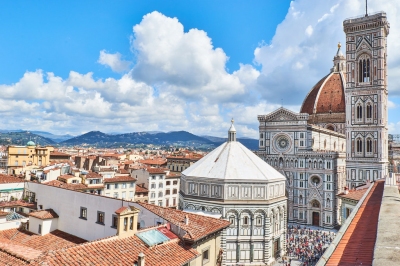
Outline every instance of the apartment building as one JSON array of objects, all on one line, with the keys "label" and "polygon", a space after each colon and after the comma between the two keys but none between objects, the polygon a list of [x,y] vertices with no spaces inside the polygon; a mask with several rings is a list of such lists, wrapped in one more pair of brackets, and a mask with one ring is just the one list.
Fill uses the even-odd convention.
[{"label": "apartment building", "polygon": [[55,149],[51,146],[44,147],[38,146],[33,142],[29,141],[26,146],[16,146],[12,145],[7,147],[8,161],[8,174],[19,174],[19,171],[24,171],[24,167],[34,165],[40,166],[49,164],[50,160],[50,153]]},{"label": "apartment building", "polygon": [[170,173],[166,175],[166,179],[165,184],[166,184],[165,189],[165,207],[177,207],[179,203],[179,194],[180,180],[181,174],[176,174]]},{"label": "apartment building", "polygon": [[136,179],[130,176],[116,176],[112,178],[104,178],[104,188],[105,196],[110,197],[128,200],[133,201],[135,197],[135,185]]}]

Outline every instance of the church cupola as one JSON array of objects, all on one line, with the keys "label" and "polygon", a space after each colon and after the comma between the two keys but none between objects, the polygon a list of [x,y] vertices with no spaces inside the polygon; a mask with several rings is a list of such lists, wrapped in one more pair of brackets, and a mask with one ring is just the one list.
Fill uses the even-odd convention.
[{"label": "church cupola", "polygon": [[336,55],[335,55],[333,60],[334,64],[333,69],[332,67],[332,72],[341,72],[346,73],[346,61],[345,57],[342,52],[341,49],[341,44],[339,41],[338,45],[338,49]]},{"label": "church cupola", "polygon": [[235,141],[236,141],[236,130],[234,126],[234,122],[233,117],[231,121],[231,126],[228,132],[228,142]]}]

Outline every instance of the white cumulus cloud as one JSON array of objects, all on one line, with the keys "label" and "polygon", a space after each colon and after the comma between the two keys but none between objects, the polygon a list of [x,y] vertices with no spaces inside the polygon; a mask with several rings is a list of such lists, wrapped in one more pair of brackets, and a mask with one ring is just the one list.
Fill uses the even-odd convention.
[{"label": "white cumulus cloud", "polygon": [[129,68],[130,63],[129,61],[125,61],[121,59],[121,54],[119,53],[113,53],[115,54],[108,53],[104,50],[102,50],[101,52],[100,50],[100,55],[98,61],[99,64],[105,65],[111,68],[113,71],[118,72],[123,72],[128,70]]}]

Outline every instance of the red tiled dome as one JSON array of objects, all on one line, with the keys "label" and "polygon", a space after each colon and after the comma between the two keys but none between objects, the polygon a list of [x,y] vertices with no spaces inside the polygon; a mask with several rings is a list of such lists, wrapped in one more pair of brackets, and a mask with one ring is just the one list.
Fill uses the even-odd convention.
[{"label": "red tiled dome", "polygon": [[311,90],[308,94],[303,103],[300,112],[303,113],[313,114],[334,113],[345,113],[344,81],[344,79],[340,73],[336,72],[332,72],[326,76],[319,81]]}]

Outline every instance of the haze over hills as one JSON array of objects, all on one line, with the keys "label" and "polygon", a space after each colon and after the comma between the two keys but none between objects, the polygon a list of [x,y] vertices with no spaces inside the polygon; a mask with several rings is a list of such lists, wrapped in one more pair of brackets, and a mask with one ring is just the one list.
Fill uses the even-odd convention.
[{"label": "haze over hills", "polygon": [[26,145],[28,141],[32,141],[38,144],[43,146],[48,145],[54,145],[57,143],[51,139],[47,138],[31,132],[27,131],[23,131],[17,130],[18,131],[9,132],[5,130],[1,130],[0,133],[0,145]]},{"label": "haze over hills", "polygon": [[[185,131],[178,131],[165,133],[163,132],[159,133],[147,132],[137,132],[112,135],[114,134],[108,134],[98,131],[92,131],[59,143],[61,145],[69,146],[82,145],[88,145],[106,147],[116,147],[130,145],[128,144],[135,145],[142,144],[147,145],[176,146],[211,149],[216,147],[227,140],[224,138],[212,137],[208,136],[204,137],[198,136]],[[258,140],[244,138],[240,138],[237,140],[247,147],[252,150],[258,149]]]},{"label": "haze over hills", "polygon": [[[56,135],[48,132],[40,131],[8,130],[0,130],[0,144],[7,145],[24,145],[30,140],[41,145],[70,146],[79,146],[110,147],[118,147],[148,145],[164,146],[191,147],[197,149],[213,149],[226,141],[226,138],[215,137],[211,136],[198,136],[185,131],[166,132],[138,132],[118,134],[119,133],[111,133],[109,134],[98,131],[93,131],[74,137],[70,135]],[[246,138],[237,138],[241,143],[251,150],[258,150],[258,140]]]}]

